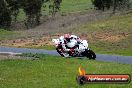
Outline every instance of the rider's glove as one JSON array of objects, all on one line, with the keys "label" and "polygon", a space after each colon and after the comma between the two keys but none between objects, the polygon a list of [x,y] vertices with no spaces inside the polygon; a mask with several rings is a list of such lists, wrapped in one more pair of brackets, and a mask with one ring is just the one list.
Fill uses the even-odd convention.
[{"label": "rider's glove", "polygon": [[77,44],[80,44],[82,42],[78,41],[77,40]]}]

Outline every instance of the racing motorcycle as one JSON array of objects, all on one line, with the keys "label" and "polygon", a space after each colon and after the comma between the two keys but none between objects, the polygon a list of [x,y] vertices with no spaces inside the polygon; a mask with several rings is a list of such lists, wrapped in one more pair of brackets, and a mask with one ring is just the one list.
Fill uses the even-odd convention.
[{"label": "racing motorcycle", "polygon": [[95,60],[96,56],[96,55],[92,50],[88,48],[88,44],[86,40],[80,40],[82,41],[78,43],[76,40],[72,39],[71,42],[67,43],[68,48],[70,49],[74,49],[74,53],[72,52],[73,53],[69,52],[64,52],[64,51],[60,42],[59,39],[52,39],[52,41],[55,45],[57,52],[63,57],[87,57],[87,58]]}]

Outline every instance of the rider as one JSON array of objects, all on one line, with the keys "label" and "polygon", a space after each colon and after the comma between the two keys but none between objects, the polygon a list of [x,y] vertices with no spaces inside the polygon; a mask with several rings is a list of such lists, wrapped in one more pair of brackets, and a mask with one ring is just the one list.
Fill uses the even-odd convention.
[{"label": "rider", "polygon": [[69,48],[67,44],[70,42],[74,42],[70,40],[74,39],[76,41],[78,42],[76,43],[80,42],[80,38],[74,35],[66,34],[65,33],[63,37],[62,35],[59,39],[60,40],[60,44],[61,44],[63,49],[65,52],[69,52],[73,53],[74,52],[74,48]]}]

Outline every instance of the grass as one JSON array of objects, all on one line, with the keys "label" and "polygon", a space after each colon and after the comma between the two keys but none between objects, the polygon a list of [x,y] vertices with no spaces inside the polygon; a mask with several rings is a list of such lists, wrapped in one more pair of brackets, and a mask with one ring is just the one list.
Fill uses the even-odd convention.
[{"label": "grass", "polygon": [[14,38],[17,34],[17,33],[13,31],[9,31],[2,29],[0,29],[0,40],[10,39]]},{"label": "grass", "polygon": [[51,50],[55,50],[56,49],[55,46],[49,45],[37,46],[35,46],[31,45],[33,46],[29,45],[31,46],[26,45],[28,46],[23,46],[20,48],[29,48],[33,49],[31,48],[36,49],[42,49]]},{"label": "grass", "polygon": [[[78,73],[78,67],[81,65],[86,71],[86,73],[91,74],[128,74],[132,75],[132,65],[125,64],[121,64],[104,62],[90,60],[84,59],[67,58],[57,57],[59,56],[40,55],[34,55],[41,58],[38,60],[6,60],[0,61],[0,88],[81,88],[79,87],[84,88],[130,88],[132,87],[132,83],[128,84],[89,84],[82,86],[78,85],[76,81],[76,76]],[[29,56],[33,56],[31,55],[26,55]]]},{"label": "grass", "polygon": [[[119,16],[113,16],[107,19],[98,21],[91,23],[85,24],[73,29],[73,33],[77,33],[79,32],[84,33],[88,35],[92,35],[92,39],[90,41],[89,39],[90,46],[96,53],[111,54],[128,55],[132,56],[131,50],[132,52],[132,45],[131,47],[132,41],[132,33],[131,35],[132,31],[131,29],[132,21],[132,14],[130,13],[131,14],[127,14]],[[107,41],[103,41],[100,39],[96,38],[94,34],[92,33],[101,33],[100,36],[104,35],[104,33],[107,33],[111,35],[111,36],[115,36],[123,34],[121,33],[130,34],[124,37],[123,35],[121,35],[125,38],[121,39],[117,40],[119,41],[113,41],[116,39],[110,40],[110,39]],[[103,39],[107,38],[109,36],[105,35]],[[119,36],[118,38],[120,38]]]},{"label": "grass", "polygon": [[55,50],[55,46],[47,45],[42,45],[44,46],[36,47],[30,47],[32,48],[41,49],[54,50]]},{"label": "grass", "polygon": [[121,32],[132,32],[131,28],[132,22],[132,13],[128,13],[130,14],[120,15],[118,17],[118,15],[110,17],[107,19],[100,20],[92,23],[91,24],[89,23],[85,25],[79,26],[83,29],[80,30],[91,31],[106,31]]},{"label": "grass", "polygon": [[63,0],[61,6],[61,12],[67,13],[72,12],[77,12],[80,11],[78,12],[83,11],[89,10],[92,6],[91,0],[73,0],[67,1],[69,0]]}]

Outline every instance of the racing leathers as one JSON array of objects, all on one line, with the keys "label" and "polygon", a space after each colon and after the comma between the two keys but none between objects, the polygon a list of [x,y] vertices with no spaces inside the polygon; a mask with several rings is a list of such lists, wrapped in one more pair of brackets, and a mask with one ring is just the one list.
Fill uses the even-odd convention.
[{"label": "racing leathers", "polygon": [[[60,44],[62,47],[65,53],[66,52],[70,52],[68,51],[73,52],[74,52],[74,48],[69,47],[68,44],[68,43],[72,42],[70,43],[74,42],[74,43],[78,42],[76,43],[80,42],[80,38],[75,35],[70,35],[70,40],[69,41],[65,40],[64,36],[62,36],[59,38]],[[71,41],[74,40],[76,41]],[[74,46],[73,45],[73,47],[74,47]]]}]

